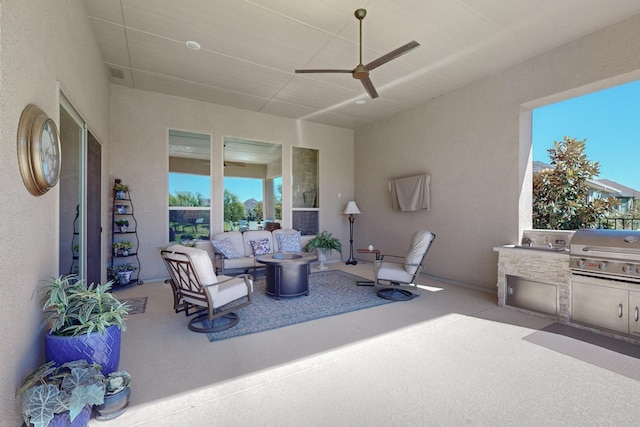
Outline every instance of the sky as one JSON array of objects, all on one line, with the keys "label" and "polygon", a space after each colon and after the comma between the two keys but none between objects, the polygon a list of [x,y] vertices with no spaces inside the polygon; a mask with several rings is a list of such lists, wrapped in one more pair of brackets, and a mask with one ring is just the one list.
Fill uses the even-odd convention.
[{"label": "sky", "polygon": [[586,153],[588,160],[600,162],[600,175],[594,179],[608,179],[640,191],[640,81],[626,84],[543,107],[534,110],[532,135],[533,145],[533,160],[550,164],[548,149],[553,147],[553,141],[562,141],[564,136],[586,141]]},{"label": "sky", "polygon": [[[210,182],[209,176],[201,176],[188,174],[174,173],[170,173],[169,180],[169,193],[174,194],[178,191],[188,191],[195,194],[199,192],[207,199],[211,199]],[[225,188],[236,194],[241,202],[244,202],[252,197],[259,201],[262,201],[262,184],[261,180],[255,179],[225,177],[224,182]]]}]

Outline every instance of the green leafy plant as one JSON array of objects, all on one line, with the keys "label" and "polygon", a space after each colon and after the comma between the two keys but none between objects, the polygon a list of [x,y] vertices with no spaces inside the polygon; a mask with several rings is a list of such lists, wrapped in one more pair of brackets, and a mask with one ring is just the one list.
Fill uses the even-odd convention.
[{"label": "green leafy plant", "polygon": [[133,271],[137,270],[137,267],[130,263],[126,263],[111,267],[109,270],[110,274],[117,275],[117,273],[122,272],[129,271]]},{"label": "green leafy plant", "polygon": [[117,191],[123,191],[128,192],[129,190],[129,186],[122,183],[121,179],[115,179],[114,190]]},{"label": "green leafy plant", "polygon": [[129,226],[129,221],[127,220],[118,220],[114,223],[118,226]]},{"label": "green leafy plant", "polygon": [[54,278],[46,283],[41,289],[43,304],[43,310],[46,315],[45,324],[50,324],[50,334],[60,336],[77,336],[83,334],[89,334],[95,331],[104,334],[107,328],[115,324],[122,330],[126,330],[125,317],[128,313],[128,305],[119,301],[111,292],[112,282],[87,285],[75,275],[68,275]]},{"label": "green leafy plant", "polygon": [[53,361],[43,365],[30,374],[23,382],[17,393],[21,398],[23,418],[27,426],[47,427],[56,414],[61,414],[68,411],[72,423],[85,406],[103,404],[105,392],[105,377],[101,374],[101,365],[89,364],[83,360],[78,360],[55,367]]},{"label": "green leafy plant", "polygon": [[125,241],[121,241],[115,242],[113,244],[113,249],[118,250],[127,249],[131,249],[133,246],[132,242],[127,240],[123,240]]},{"label": "green leafy plant", "polygon": [[333,249],[341,253],[341,243],[339,239],[331,236],[333,235],[327,231],[323,231],[312,239],[305,245],[304,250],[311,253],[315,248],[324,249],[329,250],[329,254]]}]

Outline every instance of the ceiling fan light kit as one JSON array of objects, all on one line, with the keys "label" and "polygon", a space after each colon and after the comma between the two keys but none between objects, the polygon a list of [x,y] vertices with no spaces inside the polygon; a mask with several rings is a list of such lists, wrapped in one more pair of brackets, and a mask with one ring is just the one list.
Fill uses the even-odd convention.
[{"label": "ceiling fan light kit", "polygon": [[350,73],[354,79],[360,80],[369,96],[373,99],[379,96],[369,76],[370,71],[420,46],[418,42],[412,41],[384,55],[365,65],[362,62],[362,22],[367,13],[365,9],[357,9],[354,13],[355,17],[359,20],[359,63],[353,70],[339,69],[296,69],[294,73]]}]

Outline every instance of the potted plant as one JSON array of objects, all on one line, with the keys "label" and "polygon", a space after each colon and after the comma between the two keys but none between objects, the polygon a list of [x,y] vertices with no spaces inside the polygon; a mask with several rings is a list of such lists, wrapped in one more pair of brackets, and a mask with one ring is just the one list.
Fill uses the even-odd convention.
[{"label": "potted plant", "polygon": [[129,191],[129,187],[126,185],[122,184],[122,182],[120,179],[116,179],[115,182],[114,186],[114,190],[116,198],[122,200],[126,198],[127,194]]},{"label": "potted plant", "polygon": [[133,264],[129,263],[125,263],[113,267],[109,269],[110,278],[111,276],[115,280],[117,279],[119,285],[124,285],[129,284],[131,277],[132,273],[137,269]]},{"label": "potted plant", "polygon": [[131,375],[126,371],[118,371],[108,374],[104,381],[105,385],[104,402],[94,408],[96,415],[96,419],[101,421],[110,420],[122,414],[128,407],[130,396],[130,389]]},{"label": "potted plant", "polygon": [[114,223],[118,226],[121,233],[125,233],[127,230],[128,225],[129,227],[129,221],[127,220],[118,220]]},{"label": "potted plant", "polygon": [[116,256],[120,255],[124,256],[128,256],[130,251],[133,246],[131,241],[126,240],[124,241],[120,241],[114,242],[112,246],[114,251],[114,255]]},{"label": "potted plant", "polygon": [[37,427],[69,426],[78,427],[87,425],[91,416],[91,409],[93,405],[103,404],[105,392],[105,378],[101,372],[101,366],[88,363],[84,360],[75,360],[56,367],[53,361],[47,363],[38,368],[25,379],[17,394],[21,397],[22,405],[22,413],[25,425]]},{"label": "potted plant", "polygon": [[320,263],[318,268],[322,270],[328,269],[324,264],[327,254],[330,254],[333,249],[341,253],[341,243],[339,239],[331,236],[333,235],[327,231],[323,231],[312,239],[305,245],[304,250],[308,252],[311,252],[315,249],[318,255],[318,259]]},{"label": "potted plant", "polygon": [[50,330],[45,336],[45,353],[47,361],[54,361],[58,366],[70,361],[84,359],[91,363],[100,364],[105,375],[118,369],[120,354],[121,330],[125,330],[125,318],[128,313],[128,306],[117,299],[111,292],[112,282],[88,285],[74,274],[55,278],[46,283],[41,289],[43,304],[43,310],[46,314],[45,323],[49,325]]}]

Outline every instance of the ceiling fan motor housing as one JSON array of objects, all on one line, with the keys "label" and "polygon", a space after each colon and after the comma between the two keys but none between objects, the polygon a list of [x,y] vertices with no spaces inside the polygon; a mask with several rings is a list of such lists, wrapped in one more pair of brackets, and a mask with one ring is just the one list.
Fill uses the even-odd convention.
[{"label": "ceiling fan motor housing", "polygon": [[369,70],[363,65],[360,64],[354,69],[352,74],[355,79],[361,80],[369,77]]}]

